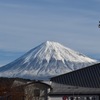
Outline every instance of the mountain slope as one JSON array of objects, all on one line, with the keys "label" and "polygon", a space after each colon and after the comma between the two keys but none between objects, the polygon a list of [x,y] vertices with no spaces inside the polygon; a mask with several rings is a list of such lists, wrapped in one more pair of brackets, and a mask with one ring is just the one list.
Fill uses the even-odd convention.
[{"label": "mountain slope", "polygon": [[34,48],[25,54],[21,57],[14,61],[0,68],[0,76],[13,77],[17,77],[33,79],[37,79],[41,78],[41,79],[50,77],[58,75],[71,71],[88,66],[92,64],[96,63],[96,60],[94,60],[82,54],[72,50],[56,42],[53,42],[47,41]]}]

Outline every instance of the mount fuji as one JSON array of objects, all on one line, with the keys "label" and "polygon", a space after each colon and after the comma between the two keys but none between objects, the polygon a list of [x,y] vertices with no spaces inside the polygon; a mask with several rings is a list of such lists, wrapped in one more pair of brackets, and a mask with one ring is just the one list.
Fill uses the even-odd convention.
[{"label": "mount fuji", "polygon": [[48,78],[62,74],[75,70],[91,65],[95,63],[97,63],[97,61],[86,56],[80,53],[70,49],[70,48],[65,47],[62,45],[56,42],[47,41],[32,49],[28,52],[19,58],[12,62],[6,65],[1,67],[0,70],[0,77],[16,77],[32,79],[48,79]]}]

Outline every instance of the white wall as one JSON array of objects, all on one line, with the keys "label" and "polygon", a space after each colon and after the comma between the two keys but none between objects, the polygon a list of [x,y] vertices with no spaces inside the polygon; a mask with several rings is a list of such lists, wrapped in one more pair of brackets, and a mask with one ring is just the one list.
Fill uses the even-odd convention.
[{"label": "white wall", "polygon": [[62,97],[48,97],[48,100],[63,100]]},{"label": "white wall", "polygon": [[[86,95],[84,96],[78,96],[79,100],[83,99],[81,100],[83,100],[84,97],[85,100],[89,100],[86,98],[87,97],[91,98],[89,99],[92,100],[93,96],[95,99],[95,100],[99,100],[99,96],[95,96],[91,95],[91,96]],[[63,96],[58,96],[60,97],[55,96],[55,97],[50,96],[49,98],[48,96],[48,100],[63,100]],[[68,99],[66,97],[66,100],[70,100],[71,100],[69,96]],[[74,96],[74,100],[76,100],[76,96]]]}]

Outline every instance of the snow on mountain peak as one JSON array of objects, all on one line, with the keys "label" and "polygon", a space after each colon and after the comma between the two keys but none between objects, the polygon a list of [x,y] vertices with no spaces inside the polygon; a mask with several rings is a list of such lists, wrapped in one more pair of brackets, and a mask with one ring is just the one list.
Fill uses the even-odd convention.
[{"label": "snow on mountain peak", "polygon": [[28,78],[32,79],[37,78],[42,78],[46,77],[46,78],[58,75],[71,71],[88,66],[97,62],[97,61],[90,58],[82,54],[64,46],[56,42],[48,41],[47,41],[32,49],[21,57],[14,61],[6,65],[1,68],[0,69],[0,76],[18,77]]},{"label": "snow on mountain peak", "polygon": [[[90,62],[88,61],[92,62],[93,61],[94,63],[94,60],[89,58],[82,54],[74,51],[66,47],[65,47],[62,45],[56,42],[53,42],[47,41],[43,43],[40,45],[41,46],[34,48],[36,49],[30,50],[32,51],[30,55],[25,58],[27,59],[28,57],[27,63],[29,61],[29,57],[31,60],[31,57],[35,57],[34,58],[38,57],[38,59],[43,59],[41,60],[45,59],[49,62],[51,58],[53,58],[57,60],[62,60],[64,63],[64,59],[65,60],[73,62]],[[34,51],[37,51],[35,54]]]}]

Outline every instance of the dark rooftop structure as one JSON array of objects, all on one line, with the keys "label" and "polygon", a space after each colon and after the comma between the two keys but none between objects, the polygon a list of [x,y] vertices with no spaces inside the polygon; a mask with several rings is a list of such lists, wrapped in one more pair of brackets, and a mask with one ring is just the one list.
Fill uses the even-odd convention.
[{"label": "dark rooftop structure", "polygon": [[[95,98],[95,99],[92,100],[100,100],[100,63],[90,66],[77,70],[64,74],[51,78],[52,86],[53,89],[52,90],[49,95],[49,96],[53,97],[52,96],[54,97],[67,95],[67,96],[71,96],[76,95],[74,96],[79,96],[79,95],[84,97],[85,96],[91,96]],[[55,99],[50,99],[53,100]],[[58,100],[60,100],[59,98]],[[65,100],[67,100],[66,98]],[[82,100],[84,100],[83,98]],[[87,100],[86,98],[85,100]]]},{"label": "dark rooftop structure", "polygon": [[53,82],[62,84],[71,85],[84,87],[95,88],[100,88],[100,63],[87,67],[74,71],[61,75],[51,78],[51,82],[52,80]]}]

